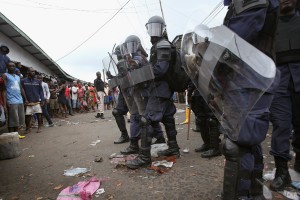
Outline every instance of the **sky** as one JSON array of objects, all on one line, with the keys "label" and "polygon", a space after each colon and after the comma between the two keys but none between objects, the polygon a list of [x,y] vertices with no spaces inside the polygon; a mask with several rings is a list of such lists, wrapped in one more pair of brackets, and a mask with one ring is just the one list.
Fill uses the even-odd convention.
[{"label": "sky", "polygon": [[[96,77],[95,73],[103,69],[102,59],[108,56],[108,52],[111,52],[115,44],[117,45],[124,41],[128,35],[137,35],[141,40],[144,47],[148,52],[151,47],[150,38],[147,34],[145,26],[149,18],[155,15],[162,16],[159,0],[88,0],[84,1],[74,0],[0,0],[0,11],[38,45],[49,56],[65,71],[73,77],[86,81],[92,82]],[[167,30],[170,42],[177,35],[181,34],[187,29],[187,25],[192,19],[201,22],[206,18],[221,1],[219,0],[161,0],[163,13],[167,26]],[[206,22],[221,24],[227,8],[223,8],[218,14],[213,14]]]}]

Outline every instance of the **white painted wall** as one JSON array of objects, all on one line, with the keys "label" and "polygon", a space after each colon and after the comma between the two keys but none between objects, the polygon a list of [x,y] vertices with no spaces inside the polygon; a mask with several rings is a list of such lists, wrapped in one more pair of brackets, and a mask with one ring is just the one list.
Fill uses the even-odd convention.
[{"label": "white painted wall", "polygon": [[12,40],[0,32],[0,44],[3,44],[7,46],[10,50],[9,54],[8,55],[12,61],[16,61],[21,62],[21,64],[27,67],[32,67],[39,72],[46,73],[44,74],[51,75],[57,75],[54,73],[49,69],[42,63],[34,57],[21,47]]}]

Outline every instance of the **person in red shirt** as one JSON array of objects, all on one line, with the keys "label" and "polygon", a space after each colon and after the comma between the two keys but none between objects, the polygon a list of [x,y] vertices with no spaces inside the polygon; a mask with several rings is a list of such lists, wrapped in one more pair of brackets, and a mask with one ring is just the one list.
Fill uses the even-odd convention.
[{"label": "person in red shirt", "polygon": [[69,112],[69,115],[73,116],[73,111],[71,105],[71,93],[68,82],[66,85],[65,94],[67,100],[66,105]]}]

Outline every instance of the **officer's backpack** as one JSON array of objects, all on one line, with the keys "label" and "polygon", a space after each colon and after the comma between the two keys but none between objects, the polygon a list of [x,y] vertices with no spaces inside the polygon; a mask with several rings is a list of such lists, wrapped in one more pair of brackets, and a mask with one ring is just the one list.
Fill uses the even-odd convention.
[{"label": "officer's backpack", "polygon": [[[175,92],[183,92],[187,89],[189,81],[190,80],[183,67],[182,68],[182,64],[180,50],[178,49],[172,44],[171,46],[172,50],[172,61],[166,74],[166,79],[168,83],[171,90]],[[173,58],[177,57],[176,58],[176,59]]]}]

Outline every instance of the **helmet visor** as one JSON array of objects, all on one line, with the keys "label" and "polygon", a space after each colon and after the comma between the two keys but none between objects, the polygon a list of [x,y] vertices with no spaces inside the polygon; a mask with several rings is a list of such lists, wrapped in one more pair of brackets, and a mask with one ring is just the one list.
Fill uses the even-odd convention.
[{"label": "helmet visor", "polygon": [[136,42],[128,42],[126,43],[127,53],[133,53],[137,52],[138,48],[138,43]]},{"label": "helmet visor", "polygon": [[146,25],[147,31],[150,37],[154,36],[159,37],[161,37],[165,29],[165,25],[164,25],[160,23],[149,23],[147,24]]}]

